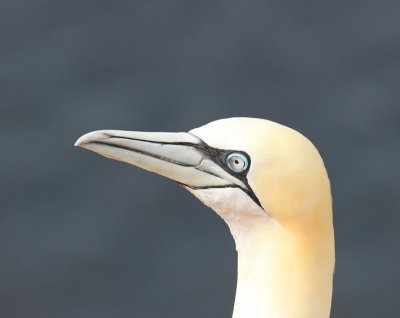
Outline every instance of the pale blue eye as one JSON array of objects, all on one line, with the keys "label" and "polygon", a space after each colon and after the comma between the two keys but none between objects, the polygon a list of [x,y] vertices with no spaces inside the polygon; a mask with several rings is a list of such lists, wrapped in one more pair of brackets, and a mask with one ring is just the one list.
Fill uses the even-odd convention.
[{"label": "pale blue eye", "polygon": [[238,173],[247,170],[248,166],[248,160],[246,156],[240,153],[238,153],[234,152],[234,153],[229,154],[226,159],[226,163],[229,169],[233,171]]}]

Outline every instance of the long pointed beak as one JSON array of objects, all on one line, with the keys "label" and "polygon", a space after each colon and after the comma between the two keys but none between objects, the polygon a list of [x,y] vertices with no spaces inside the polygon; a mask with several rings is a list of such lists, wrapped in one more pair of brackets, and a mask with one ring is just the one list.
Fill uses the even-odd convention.
[{"label": "long pointed beak", "polygon": [[131,131],[111,130],[101,130],[88,133],[79,138],[74,145],[91,150],[109,158],[131,164],[174,180],[181,184],[194,188],[236,186],[246,189],[246,185],[242,182],[225,171],[219,164],[212,160],[209,154],[210,148],[199,138],[189,133],[135,132]]}]

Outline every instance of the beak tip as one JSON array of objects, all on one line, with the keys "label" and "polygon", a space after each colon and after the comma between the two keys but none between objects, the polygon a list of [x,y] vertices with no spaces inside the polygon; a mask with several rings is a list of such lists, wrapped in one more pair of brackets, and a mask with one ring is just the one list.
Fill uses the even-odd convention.
[{"label": "beak tip", "polygon": [[88,137],[87,139],[87,134],[84,135],[78,138],[74,144],[75,147],[81,147],[85,144],[89,143],[90,141]]},{"label": "beak tip", "polygon": [[110,137],[110,135],[107,131],[101,130],[103,131],[95,131],[87,133],[78,138],[76,142],[75,141],[74,146],[79,147],[86,147],[84,146],[94,141],[99,140],[106,139]]},{"label": "beak tip", "polygon": [[81,141],[80,143],[79,138],[74,144],[75,147],[77,147],[81,146]]}]

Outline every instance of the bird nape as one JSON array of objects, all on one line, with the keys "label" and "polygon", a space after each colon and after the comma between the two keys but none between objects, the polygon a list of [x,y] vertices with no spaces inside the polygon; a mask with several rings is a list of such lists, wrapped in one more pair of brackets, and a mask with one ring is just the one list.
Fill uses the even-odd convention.
[{"label": "bird nape", "polygon": [[175,180],[222,217],[227,224],[235,241],[238,257],[238,278],[233,318],[328,318],[330,313],[335,255],[330,184],[324,164],[317,150],[309,140],[294,130],[268,120],[251,118],[229,118],[215,121],[187,133],[139,132],[115,130],[101,130],[88,133],[79,138],[75,145],[91,150],[109,158],[125,162]]}]

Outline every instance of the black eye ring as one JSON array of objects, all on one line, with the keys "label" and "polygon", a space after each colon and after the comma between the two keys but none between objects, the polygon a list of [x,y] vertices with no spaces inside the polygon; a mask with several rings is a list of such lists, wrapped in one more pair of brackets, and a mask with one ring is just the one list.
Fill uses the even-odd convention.
[{"label": "black eye ring", "polygon": [[249,161],[247,157],[243,154],[238,152],[231,152],[226,158],[226,164],[228,168],[234,172],[239,173],[240,173],[247,170],[249,166]]}]

